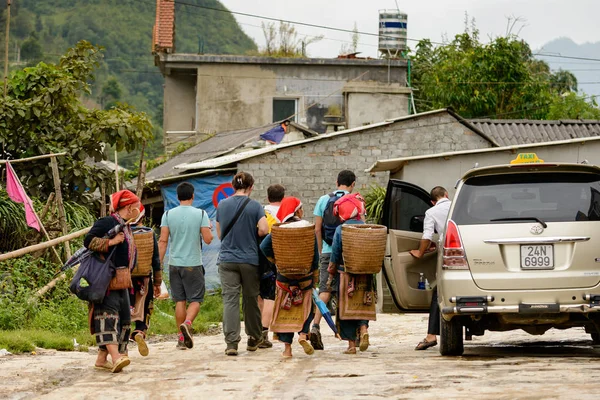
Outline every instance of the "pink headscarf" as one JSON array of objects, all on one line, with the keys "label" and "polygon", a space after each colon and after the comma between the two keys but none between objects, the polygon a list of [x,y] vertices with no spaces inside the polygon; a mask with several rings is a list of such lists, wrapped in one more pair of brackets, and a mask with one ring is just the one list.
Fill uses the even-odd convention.
[{"label": "pink headscarf", "polygon": [[342,197],[334,203],[334,215],[339,217],[342,221],[346,221],[351,219],[355,219],[360,220],[362,215],[366,215],[365,204],[363,197],[358,193],[350,193],[352,194],[347,194]]}]

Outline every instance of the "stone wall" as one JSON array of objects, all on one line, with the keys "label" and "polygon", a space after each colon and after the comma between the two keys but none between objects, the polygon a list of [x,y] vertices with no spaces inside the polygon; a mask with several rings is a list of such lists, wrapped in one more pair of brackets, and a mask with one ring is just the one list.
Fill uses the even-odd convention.
[{"label": "stone wall", "polygon": [[[266,205],[266,189],[270,184],[279,183],[286,187],[286,194],[299,197],[305,205],[306,218],[311,219],[315,204],[320,196],[334,190],[338,172],[344,169],[352,169],[357,175],[357,190],[365,194],[371,184],[387,185],[388,174],[371,174],[365,172],[376,160],[438,153],[443,152],[493,147],[488,141],[466,127],[445,111],[394,123],[390,125],[351,133],[334,135],[307,143],[283,149],[238,163],[238,170],[250,172],[255,178],[255,190],[252,197]],[[437,171],[430,171],[433,175]]]}]

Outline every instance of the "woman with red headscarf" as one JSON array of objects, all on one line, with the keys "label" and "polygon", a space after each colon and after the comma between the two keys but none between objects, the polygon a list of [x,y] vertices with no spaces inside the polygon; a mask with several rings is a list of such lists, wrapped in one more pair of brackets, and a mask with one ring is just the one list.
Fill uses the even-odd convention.
[{"label": "woman with red headscarf", "polygon": [[[319,257],[317,241],[315,234],[313,262],[309,273],[305,275],[282,275],[277,272],[276,285],[276,295],[273,316],[270,327],[279,340],[285,344],[285,348],[282,354],[283,357],[292,357],[292,345],[294,334],[289,328],[294,325],[298,330],[299,342],[306,354],[310,355],[314,354],[314,349],[308,339],[310,325],[314,317],[314,312],[311,294],[314,280],[318,275]],[[303,223],[310,224],[302,220],[303,214],[303,207],[301,201],[294,197],[287,197],[282,200],[277,216],[282,224]],[[268,234],[260,245],[261,250],[270,261],[275,262],[271,234]]]},{"label": "woman with red headscarf", "polygon": [[[339,273],[337,294],[338,293],[337,321],[342,339],[348,341],[348,347],[343,354],[356,354],[356,346],[359,341],[360,351],[366,351],[369,345],[368,320],[364,319],[358,319],[356,315],[375,315],[374,283],[372,275],[360,275],[345,273],[342,252],[343,248],[342,239],[342,225],[347,224],[364,224],[365,207],[364,200],[359,193],[346,194],[334,203],[334,215],[338,216],[343,223],[336,228],[332,244],[332,251],[328,270],[330,274],[328,286],[333,279],[334,273]],[[350,302],[350,298],[358,293],[363,294],[360,314],[352,311],[350,307],[346,307]],[[363,312],[368,309],[367,314]],[[361,338],[357,336],[358,331]],[[351,303],[355,305],[356,301]]]},{"label": "woman with red headscarf", "polygon": [[[101,304],[90,304],[90,328],[95,337],[99,348],[95,366],[100,369],[107,369],[115,373],[120,371],[130,363],[127,353],[127,345],[129,340],[131,320],[129,295],[128,288],[120,288],[111,281],[111,286],[116,287],[108,290]],[[130,272],[135,265],[136,251],[132,231],[128,223],[139,216],[141,204],[139,198],[129,190],[123,190],[111,195],[110,202],[111,215],[102,218],[96,221],[84,240],[84,246],[90,250],[102,254],[106,257],[114,250],[113,259],[114,264],[119,272]],[[122,231],[112,238],[107,238],[107,233],[118,224],[123,226]],[[112,363],[107,359],[110,353]]]}]

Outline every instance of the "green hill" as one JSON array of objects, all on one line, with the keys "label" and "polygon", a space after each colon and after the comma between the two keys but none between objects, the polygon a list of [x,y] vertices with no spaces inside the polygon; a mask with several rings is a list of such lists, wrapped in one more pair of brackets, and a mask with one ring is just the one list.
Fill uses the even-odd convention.
[{"label": "green hill", "polygon": [[[42,61],[56,61],[65,50],[83,39],[106,48],[105,58],[97,72],[92,94],[88,100],[88,104],[106,108],[114,100],[128,103],[138,110],[146,112],[153,117],[156,126],[161,127],[162,119],[163,78],[155,66],[151,52],[151,41],[155,15],[156,0],[13,0],[11,8],[11,28],[9,62],[11,70]],[[256,49],[256,45],[240,28],[231,14],[182,5],[176,5],[176,52],[197,53],[202,49],[204,53],[230,54],[243,54]],[[204,6],[225,8],[218,0],[186,0],[186,2]],[[4,31],[6,12],[4,8],[0,25]],[[4,35],[0,34],[0,49],[4,49]],[[159,150],[154,146],[153,154]]]}]

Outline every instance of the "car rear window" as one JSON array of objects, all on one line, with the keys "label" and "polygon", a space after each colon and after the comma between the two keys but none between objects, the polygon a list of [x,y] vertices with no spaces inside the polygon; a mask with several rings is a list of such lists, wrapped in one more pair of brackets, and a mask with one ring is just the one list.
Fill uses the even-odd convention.
[{"label": "car rear window", "polygon": [[[478,224],[523,222],[510,218],[537,218],[546,222],[600,221],[600,175],[587,173],[515,173],[508,174],[474,177],[465,181],[458,195],[452,217],[455,223],[467,225]],[[502,218],[505,221],[494,221]]]}]

